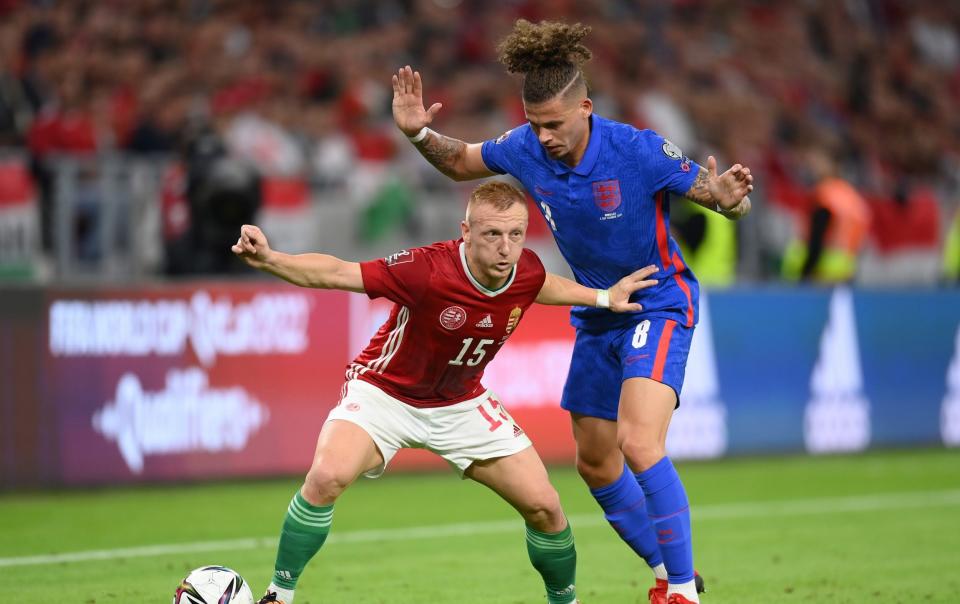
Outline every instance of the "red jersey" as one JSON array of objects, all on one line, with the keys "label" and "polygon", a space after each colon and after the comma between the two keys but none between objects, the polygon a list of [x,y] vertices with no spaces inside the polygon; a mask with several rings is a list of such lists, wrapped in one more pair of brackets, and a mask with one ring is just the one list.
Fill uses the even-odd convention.
[{"label": "red jersey", "polygon": [[390,315],[361,354],[347,367],[347,379],[362,379],[376,386],[392,396],[416,407],[435,407],[451,405],[480,395],[484,390],[480,383],[484,368],[516,328],[524,312],[535,300],[545,281],[545,269],[535,253],[525,249],[507,282],[497,291],[488,290],[474,279],[467,268],[464,245],[459,239],[398,252],[386,258],[360,264],[364,288],[370,298],[385,297],[395,303]]}]

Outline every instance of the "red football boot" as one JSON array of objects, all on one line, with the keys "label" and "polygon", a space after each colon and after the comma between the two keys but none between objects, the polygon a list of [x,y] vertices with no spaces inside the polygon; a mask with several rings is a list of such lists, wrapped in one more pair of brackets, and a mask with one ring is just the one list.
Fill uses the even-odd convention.
[{"label": "red football boot", "polygon": [[[656,585],[648,591],[648,597],[650,604],[669,604],[667,599],[668,581],[661,579],[656,579]],[[694,580],[697,593],[701,593],[705,592],[705,588],[703,578],[699,573],[695,571]]]},{"label": "red football boot", "polygon": [[668,596],[666,604],[695,604],[679,593],[675,593]]},{"label": "red football boot", "polygon": [[648,596],[650,604],[667,604],[667,599],[668,581],[663,579],[656,579],[655,586],[649,589]]}]

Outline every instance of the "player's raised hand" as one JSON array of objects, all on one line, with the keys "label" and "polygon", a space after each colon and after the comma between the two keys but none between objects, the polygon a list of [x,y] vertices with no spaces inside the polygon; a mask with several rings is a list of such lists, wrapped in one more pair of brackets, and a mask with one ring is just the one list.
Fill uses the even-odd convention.
[{"label": "player's raised hand", "polygon": [[648,265],[626,276],[609,288],[610,302],[610,310],[616,312],[632,312],[642,310],[642,305],[629,302],[630,295],[639,290],[655,286],[659,281],[647,278],[660,270],[656,265]]},{"label": "player's raised hand", "polygon": [[249,265],[255,268],[262,268],[266,263],[272,250],[269,246],[268,240],[259,227],[252,225],[243,225],[237,243],[231,247],[232,252],[242,259]]},{"label": "player's raised hand", "polygon": [[714,156],[708,156],[706,169],[708,173],[707,189],[721,208],[725,210],[731,210],[738,206],[746,195],[753,190],[753,178],[749,168],[738,163],[719,175],[717,173],[717,163]]},{"label": "player's raised hand", "polygon": [[426,111],[423,104],[422,83],[420,74],[409,66],[405,66],[392,76],[393,92],[393,101],[392,106],[395,123],[402,132],[409,137],[415,136],[424,127],[430,124],[442,106],[439,102],[433,104]]}]

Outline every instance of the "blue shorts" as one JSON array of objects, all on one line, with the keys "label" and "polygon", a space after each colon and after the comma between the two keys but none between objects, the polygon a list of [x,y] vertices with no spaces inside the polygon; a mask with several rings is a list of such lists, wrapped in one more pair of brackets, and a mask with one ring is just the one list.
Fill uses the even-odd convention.
[{"label": "blue shorts", "polygon": [[673,320],[657,317],[648,317],[626,327],[600,331],[578,329],[570,367],[560,406],[569,412],[616,421],[622,381],[634,377],[646,377],[670,386],[676,393],[678,404],[694,327],[685,327]]}]

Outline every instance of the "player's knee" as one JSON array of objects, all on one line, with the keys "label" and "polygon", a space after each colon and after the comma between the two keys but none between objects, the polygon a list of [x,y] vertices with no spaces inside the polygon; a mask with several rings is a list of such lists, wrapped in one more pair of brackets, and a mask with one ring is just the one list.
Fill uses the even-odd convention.
[{"label": "player's knee", "polygon": [[553,488],[541,490],[526,500],[522,507],[522,514],[527,524],[542,532],[558,532],[565,527],[566,522],[558,494]]},{"label": "player's knee", "polygon": [[660,443],[629,440],[624,439],[619,443],[624,456],[628,464],[634,471],[641,472],[653,466],[665,456],[665,449]]},{"label": "player's knee", "polygon": [[310,504],[317,505],[330,505],[349,485],[351,480],[333,467],[323,464],[315,464],[309,471],[305,480],[305,497]]},{"label": "player's knee", "polygon": [[599,488],[612,483],[618,479],[622,472],[622,463],[619,459],[613,460],[604,460],[600,461],[583,458],[578,456],[576,464],[577,471],[586,484],[591,488]]}]

